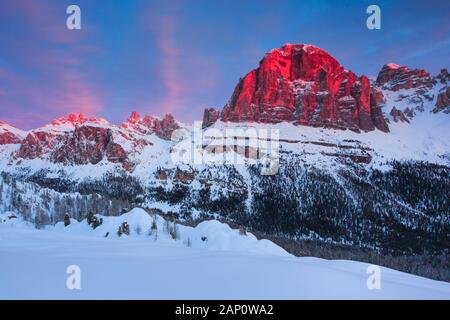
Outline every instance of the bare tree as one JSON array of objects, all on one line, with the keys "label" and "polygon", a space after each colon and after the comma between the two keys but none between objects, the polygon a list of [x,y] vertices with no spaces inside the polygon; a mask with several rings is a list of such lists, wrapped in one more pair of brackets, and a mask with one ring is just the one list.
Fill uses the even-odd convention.
[{"label": "bare tree", "polygon": [[170,234],[174,240],[180,239],[179,238],[179,228],[177,223],[176,220],[173,224],[173,225],[170,231]]}]

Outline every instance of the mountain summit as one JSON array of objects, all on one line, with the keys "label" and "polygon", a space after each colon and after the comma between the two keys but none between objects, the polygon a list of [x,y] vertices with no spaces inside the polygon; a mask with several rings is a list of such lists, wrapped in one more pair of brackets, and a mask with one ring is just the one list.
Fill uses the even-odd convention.
[{"label": "mountain summit", "polygon": [[352,72],[343,68],[336,59],[323,50],[315,46],[302,44],[295,45],[287,44],[282,47],[271,51],[261,60],[259,67],[253,70],[239,81],[229,102],[225,107],[222,114],[222,121],[239,122],[248,122],[275,123],[286,121],[299,125],[369,131],[377,129],[385,132],[389,130],[381,111],[381,104],[380,93],[375,90],[366,76],[359,77]]}]

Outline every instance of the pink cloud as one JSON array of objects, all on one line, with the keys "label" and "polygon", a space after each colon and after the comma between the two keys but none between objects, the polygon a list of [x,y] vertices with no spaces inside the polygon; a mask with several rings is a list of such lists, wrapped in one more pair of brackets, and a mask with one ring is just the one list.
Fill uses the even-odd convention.
[{"label": "pink cloud", "polygon": [[[9,114],[9,119],[16,121],[16,125],[29,127],[31,123],[41,122],[44,118],[39,115],[37,110],[46,110],[45,123],[49,117],[58,117],[71,112],[82,112],[88,115],[95,115],[103,109],[103,104],[99,96],[99,91],[92,82],[95,75],[92,70],[82,73],[83,56],[101,53],[100,49],[95,46],[89,45],[79,40],[89,34],[89,28],[83,24],[83,32],[70,32],[65,27],[65,5],[40,1],[15,0],[6,2],[3,12],[13,11],[24,20],[28,27],[27,41],[10,41],[9,48],[16,58],[15,62],[25,69],[31,71],[25,76],[7,69],[0,69],[0,79],[4,80],[9,91],[7,96],[0,94],[2,108],[7,107],[2,114]],[[34,43],[48,42],[50,46],[41,46],[36,50]],[[53,44],[70,44],[70,50],[67,46],[59,47],[51,46]],[[17,113],[28,116],[24,117],[16,116]],[[34,112],[31,107],[38,108]]]},{"label": "pink cloud", "polygon": [[167,90],[167,95],[164,101],[160,104],[160,108],[165,112],[173,112],[180,104],[181,96],[183,93],[183,84],[180,80],[180,75],[178,69],[179,60],[178,59],[179,53],[175,43],[175,34],[177,26],[177,22],[175,16],[165,16],[160,19],[157,30],[156,37],[157,45],[163,56],[161,65],[163,67],[158,71],[162,79],[163,83]]},{"label": "pink cloud", "polygon": [[2,110],[2,118],[9,114],[8,118],[14,125],[24,128],[30,127],[36,123],[47,123],[51,117],[57,118],[72,112],[80,112],[89,116],[98,114],[103,108],[103,104],[97,93],[85,80],[80,74],[76,72],[52,71],[52,80],[48,82],[36,82],[26,78],[10,73],[8,73],[3,70],[0,74],[0,79],[7,81],[12,89],[11,93],[3,95],[0,89],[0,102]]},{"label": "pink cloud", "polygon": [[54,100],[48,101],[48,106],[54,111],[58,111],[60,110],[65,113],[72,112],[80,112],[89,115],[94,115],[98,113],[103,109],[103,105],[99,97],[81,75],[77,73],[64,73],[59,73],[58,77],[61,82],[63,89],[62,91]]},{"label": "pink cloud", "polygon": [[[157,109],[160,114],[171,113],[179,119],[186,115],[187,108],[193,107],[190,103],[191,99],[201,93],[205,92],[215,86],[217,82],[219,68],[214,60],[199,52],[197,47],[186,42],[177,42],[176,36],[181,34],[181,22],[177,15],[166,15],[157,17],[153,16],[149,19],[147,15],[145,22],[152,21],[150,29],[155,36],[156,45],[161,54],[161,62],[159,65],[158,74],[166,91],[165,97],[158,104],[150,106],[153,110]],[[186,118],[190,118],[189,114]]]}]

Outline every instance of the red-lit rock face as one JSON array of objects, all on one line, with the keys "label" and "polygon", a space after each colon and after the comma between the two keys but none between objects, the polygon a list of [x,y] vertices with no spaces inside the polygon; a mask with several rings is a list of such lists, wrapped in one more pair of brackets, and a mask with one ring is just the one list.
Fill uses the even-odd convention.
[{"label": "red-lit rock face", "polygon": [[60,134],[56,134],[44,131],[38,131],[34,132],[30,132],[22,142],[19,150],[16,156],[20,158],[29,159],[42,158],[53,150],[55,146],[62,144],[64,140],[64,136]]},{"label": "red-lit rock face", "polygon": [[384,97],[382,92],[376,88],[372,86],[371,93],[371,103],[370,101],[371,109],[371,116],[373,123],[375,127],[382,131],[387,132],[389,132],[389,128],[384,117],[381,107],[384,103]]},{"label": "red-lit rock face", "polygon": [[3,132],[5,133],[0,133],[0,145],[9,144],[17,144],[21,142],[21,139],[12,133],[10,132]]},{"label": "red-lit rock face", "polygon": [[20,150],[15,154],[15,158],[29,159],[39,159],[48,160],[55,163],[60,163],[68,165],[75,165],[96,164],[103,160],[114,163],[120,163],[125,170],[132,171],[135,165],[131,159],[132,155],[145,147],[152,144],[140,132],[136,131],[132,128],[120,128],[111,124],[102,119],[87,119],[82,115],[70,115],[66,118],[62,118],[52,121],[52,123],[42,128],[31,131],[21,143]]},{"label": "red-lit rock face", "polygon": [[22,132],[18,129],[17,129],[2,121],[0,121],[0,145],[11,144],[20,144],[23,139],[23,132]]},{"label": "red-lit rock face", "polygon": [[72,131],[61,133],[55,133],[48,131],[42,131],[30,132],[22,143],[16,157],[27,159],[33,159],[38,158],[51,160],[53,162],[74,165],[91,164],[95,164],[105,159],[111,162],[126,164],[128,160],[126,152],[119,144],[115,143],[112,136],[112,129],[86,125],[78,126]]},{"label": "red-lit rock face", "polygon": [[82,114],[71,113],[67,117],[63,117],[54,120],[49,124],[42,128],[30,131],[22,142],[19,150],[16,156],[25,159],[45,158],[57,162],[62,162],[74,164],[79,164],[96,163],[95,160],[98,154],[94,149],[99,147],[93,147],[93,142],[103,141],[101,137],[103,129],[100,125],[110,125],[105,119],[96,119],[94,118],[88,119]]},{"label": "red-lit rock face", "polygon": [[157,131],[156,129],[155,131],[156,135],[163,139],[170,140],[171,136],[173,132],[174,131],[180,127],[171,114],[167,114],[160,122],[160,126]]},{"label": "red-lit rock face", "polygon": [[112,130],[108,128],[103,128],[88,126],[78,126],[73,133],[66,137],[64,144],[54,154],[55,161],[58,162],[73,164],[96,164],[105,158],[109,161],[115,163],[123,163],[127,161],[127,154],[121,146],[114,142]]},{"label": "red-lit rock face", "polygon": [[353,73],[344,69],[336,60],[323,50],[314,46],[302,45],[286,45],[281,48],[272,51],[265,56],[258,68],[252,71],[240,80],[229,102],[224,109],[222,116],[222,121],[240,122],[249,121],[253,122],[274,123],[285,121],[293,122],[299,125],[305,125],[369,131],[377,128],[384,131],[389,131],[378,104],[382,102],[382,98],[372,98],[373,93],[368,79],[364,76],[359,78]]}]

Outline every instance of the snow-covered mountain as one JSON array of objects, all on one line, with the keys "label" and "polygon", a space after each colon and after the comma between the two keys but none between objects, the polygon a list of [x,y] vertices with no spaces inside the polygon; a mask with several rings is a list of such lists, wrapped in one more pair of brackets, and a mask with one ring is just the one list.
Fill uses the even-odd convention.
[{"label": "snow-covered mountain", "polygon": [[[62,221],[65,213],[78,220],[84,219],[90,211],[110,215],[119,215],[127,208],[141,206],[185,220],[219,217],[272,237],[292,241],[306,240],[339,245],[347,245],[390,254],[448,254],[450,211],[450,189],[449,166],[450,162],[449,123],[449,73],[444,69],[435,77],[423,70],[414,70],[391,63],[384,66],[375,80],[355,75],[322,49],[309,45],[285,45],[266,54],[259,66],[241,79],[223,110],[206,109],[201,127],[183,125],[169,115],[161,119],[149,115],[142,117],[135,112],[121,125],[112,124],[105,120],[74,114],[53,121],[44,127],[24,132],[0,122],[0,209],[21,212],[27,220],[34,221],[40,226]],[[261,175],[261,162],[253,160],[266,153],[260,143],[266,139],[259,137],[257,146],[249,146],[245,137],[233,136],[233,146],[227,146],[210,137],[213,132],[225,133],[227,129],[236,132],[272,130],[277,132],[279,167],[276,175]],[[174,162],[172,152],[181,146],[194,158],[199,154],[224,159],[230,155],[240,161],[188,162]],[[184,132],[184,137],[191,137],[200,131],[201,143],[170,138],[174,132]]]},{"label": "snow-covered mountain", "polygon": [[138,162],[144,148],[153,145],[152,138],[156,136],[162,139],[170,139],[171,132],[178,128],[178,124],[171,115],[166,115],[163,119],[147,116],[142,119],[135,111],[128,120],[119,126],[114,125],[103,119],[87,118],[82,114],[70,114],[67,118],[63,117],[55,120],[44,127],[29,131],[24,140],[13,140],[8,144],[20,143],[20,147],[14,155],[16,159],[30,160],[37,159],[64,165],[76,165],[97,164],[103,160],[110,163],[122,165],[127,171],[131,171]]}]

